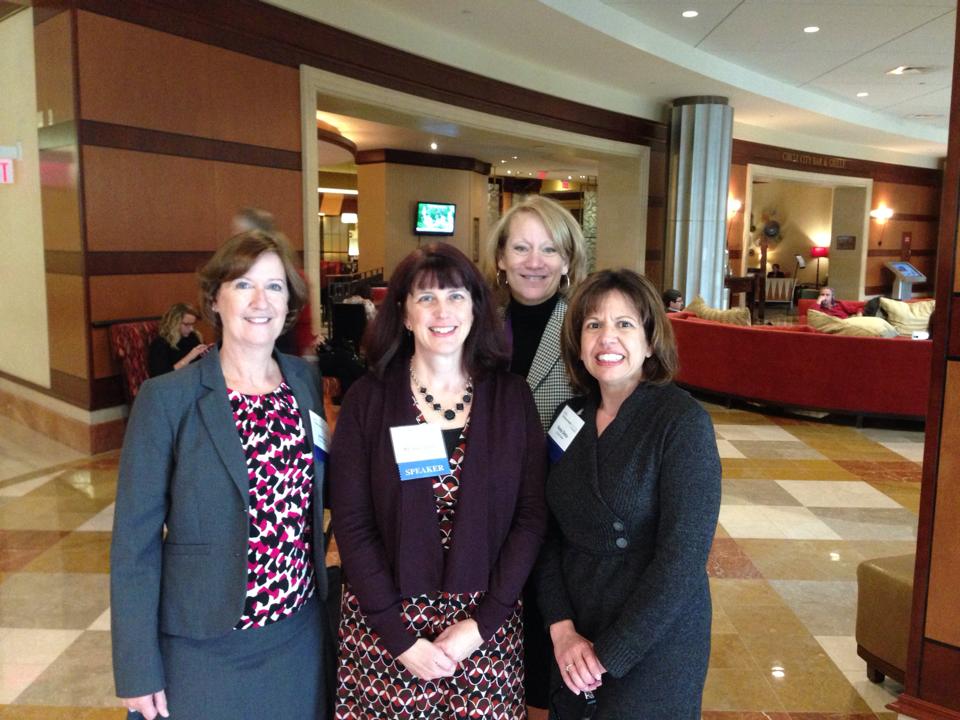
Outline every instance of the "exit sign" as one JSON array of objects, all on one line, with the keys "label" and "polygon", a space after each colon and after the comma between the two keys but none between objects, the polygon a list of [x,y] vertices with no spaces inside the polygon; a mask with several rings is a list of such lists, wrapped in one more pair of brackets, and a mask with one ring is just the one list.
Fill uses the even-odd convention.
[{"label": "exit sign", "polygon": [[9,158],[0,158],[0,184],[10,184],[14,183],[14,172],[13,159]]}]

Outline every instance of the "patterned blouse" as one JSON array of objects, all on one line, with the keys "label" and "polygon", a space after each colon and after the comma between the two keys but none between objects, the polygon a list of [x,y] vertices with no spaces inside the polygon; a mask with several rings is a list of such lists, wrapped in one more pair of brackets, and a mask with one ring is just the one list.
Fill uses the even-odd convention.
[{"label": "patterned blouse", "polygon": [[262,395],[247,395],[228,389],[228,395],[247,461],[249,481],[249,532],[247,592],[244,611],[235,629],[246,629],[268,625],[294,613],[311,597],[315,588],[312,558],[312,498],[314,471],[303,422],[294,394],[284,382],[273,392]]}]

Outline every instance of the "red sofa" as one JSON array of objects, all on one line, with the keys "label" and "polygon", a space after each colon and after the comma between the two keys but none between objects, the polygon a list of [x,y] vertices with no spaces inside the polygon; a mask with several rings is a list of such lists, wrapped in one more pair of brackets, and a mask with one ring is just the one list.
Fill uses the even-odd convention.
[{"label": "red sofa", "polygon": [[669,317],[676,336],[680,365],[677,382],[685,387],[778,406],[804,408],[861,415],[878,415],[922,418],[926,416],[933,342],[898,338],[849,337],[819,333],[806,325],[741,327],[702,320],[689,313],[670,313]]}]

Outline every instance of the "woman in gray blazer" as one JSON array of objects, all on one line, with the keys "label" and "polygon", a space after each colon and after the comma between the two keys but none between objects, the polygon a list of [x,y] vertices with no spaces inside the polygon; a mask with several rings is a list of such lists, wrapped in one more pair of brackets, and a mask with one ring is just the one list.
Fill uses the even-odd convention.
[{"label": "woman in gray blazer", "polygon": [[[524,376],[532,392],[541,421],[546,430],[557,408],[574,394],[560,355],[561,330],[567,307],[566,297],[586,273],[585,244],[581,228],[571,213],[558,203],[546,197],[534,195],[511,207],[491,230],[490,246],[496,268],[496,285],[510,295],[504,313],[506,329],[511,348],[511,372]],[[531,580],[524,591],[525,657],[527,703],[534,708],[546,708],[551,650],[536,604],[536,594]]]},{"label": "woman in gray blazer", "polygon": [[578,390],[585,395],[566,403],[550,433],[554,461],[546,487],[552,525],[537,568],[541,608],[549,627],[555,655],[552,719],[583,718],[585,693],[593,693],[595,720],[698,720],[710,648],[711,602],[706,566],[719,512],[721,470],[712,423],[704,408],[670,381],[678,365],[673,335],[658,292],[649,281],[628,270],[598,272],[587,279],[573,296],[563,330],[563,359]]},{"label": "woman in gray blazer", "polygon": [[326,444],[320,379],[303,360],[274,352],[274,340],[293,323],[306,300],[306,287],[295,267],[291,250],[281,235],[253,231],[230,238],[199,273],[205,314],[221,333],[221,343],[192,366],[145,382],[132,409],[121,457],[111,555],[111,614],[116,690],[132,717],[170,717],[176,720],[258,718],[326,718],[323,651],[327,631],[319,608],[325,596],[322,490]]}]

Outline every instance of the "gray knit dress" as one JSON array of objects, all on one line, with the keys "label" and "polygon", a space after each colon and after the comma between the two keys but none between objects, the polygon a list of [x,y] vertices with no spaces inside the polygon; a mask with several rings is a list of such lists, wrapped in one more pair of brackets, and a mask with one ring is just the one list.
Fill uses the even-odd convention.
[{"label": "gray knit dress", "polygon": [[[596,399],[577,398],[568,403],[586,422],[549,474],[547,492],[552,526],[537,569],[540,604],[547,625],[566,619],[572,620],[578,632],[594,643],[596,654],[607,670],[597,694],[597,720],[693,720],[698,718],[710,647],[711,600],[705,567],[716,526],[721,492],[721,470],[711,418],[694,399],[674,385],[657,386],[641,383],[598,440],[596,425]],[[552,719],[582,718],[583,700],[565,689],[554,661]]]}]

